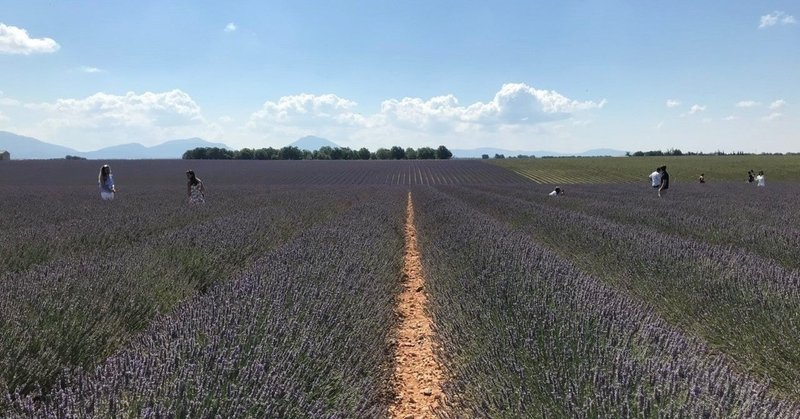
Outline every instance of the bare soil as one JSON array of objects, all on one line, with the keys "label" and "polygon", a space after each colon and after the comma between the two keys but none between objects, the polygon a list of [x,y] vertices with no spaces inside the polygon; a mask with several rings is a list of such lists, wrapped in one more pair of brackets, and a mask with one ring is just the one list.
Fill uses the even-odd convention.
[{"label": "bare soil", "polygon": [[432,328],[432,321],[426,310],[427,300],[414,221],[414,211],[410,191],[408,197],[405,232],[405,247],[403,281],[403,290],[398,300],[396,311],[400,321],[396,336],[395,372],[394,379],[395,399],[389,410],[390,417],[403,419],[436,417],[434,413],[439,406],[443,396],[441,387],[442,369],[435,356]]}]

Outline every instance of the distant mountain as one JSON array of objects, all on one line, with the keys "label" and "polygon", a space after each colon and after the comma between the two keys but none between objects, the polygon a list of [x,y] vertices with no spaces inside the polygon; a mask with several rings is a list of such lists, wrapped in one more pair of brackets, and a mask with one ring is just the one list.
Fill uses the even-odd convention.
[{"label": "distant mountain", "polygon": [[38,159],[63,158],[67,155],[78,155],[81,153],[71,148],[47,143],[31,137],[22,136],[4,131],[0,131],[0,150],[5,150],[10,153],[12,159]]},{"label": "distant mountain", "polygon": [[302,150],[308,150],[312,151],[317,150],[325,146],[333,148],[341,147],[335,143],[324,138],[312,136],[305,136],[295,141],[288,145],[296,147]]},{"label": "distant mountain", "polygon": [[214,143],[198,138],[191,138],[168,141],[159,145],[150,147],[146,147],[138,143],[131,143],[107,147],[96,151],[80,153],[79,155],[91,159],[176,159],[181,158],[184,152],[188,150],[200,147],[213,147],[231,149],[227,145],[220,143]]},{"label": "distant mountain", "polygon": [[453,149],[451,151],[456,158],[481,158],[484,153],[494,158],[495,154],[501,154],[507,157],[515,157],[519,155],[542,157],[581,156],[581,157],[600,156],[625,156],[625,151],[610,149],[595,149],[586,151],[579,153],[563,153],[539,150],[535,151],[511,150],[495,148],[478,148],[474,149]]},{"label": "distant mountain", "polygon": [[42,159],[63,158],[67,155],[79,156],[91,159],[180,159],[185,151],[199,147],[214,147],[230,149],[227,145],[220,143],[214,143],[198,138],[183,139],[168,141],[159,145],[147,147],[137,143],[132,143],[112,146],[89,152],[82,152],[69,148],[44,142],[35,138],[17,135],[9,132],[0,131],[0,149],[10,151],[12,159]]}]

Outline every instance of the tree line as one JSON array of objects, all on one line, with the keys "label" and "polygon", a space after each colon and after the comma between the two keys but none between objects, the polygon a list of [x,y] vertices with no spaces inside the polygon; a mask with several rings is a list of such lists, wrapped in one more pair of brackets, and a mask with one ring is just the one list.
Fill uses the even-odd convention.
[{"label": "tree line", "polygon": [[333,147],[325,146],[313,151],[301,149],[295,146],[287,146],[277,149],[271,147],[258,149],[244,148],[237,150],[231,150],[215,147],[200,147],[188,150],[183,154],[182,159],[246,160],[390,160],[417,159],[421,160],[448,159],[452,158],[452,153],[442,144],[436,149],[429,147],[421,147],[416,149],[409,147],[404,149],[398,145],[390,148],[380,148],[373,152],[366,148],[355,150],[345,147]]},{"label": "tree line", "polygon": [[[670,149],[666,151],[657,150],[647,151],[626,152],[626,156],[631,157],[656,156],[730,156],[755,155],[758,153],[749,153],[741,151],[730,152],[718,151],[708,153],[700,152],[683,152],[679,149]],[[763,152],[759,155],[792,155],[798,153],[767,153]]]}]

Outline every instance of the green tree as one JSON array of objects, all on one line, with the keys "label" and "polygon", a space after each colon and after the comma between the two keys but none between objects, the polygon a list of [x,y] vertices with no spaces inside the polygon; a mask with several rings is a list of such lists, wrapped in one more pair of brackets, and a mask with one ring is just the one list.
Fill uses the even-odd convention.
[{"label": "green tree", "polygon": [[432,148],[428,147],[422,147],[418,149],[417,150],[417,158],[425,160],[430,159],[435,159],[436,157],[436,152],[437,151]]},{"label": "green tree", "polygon": [[390,150],[389,150],[385,148],[378,148],[380,149],[376,150],[375,155],[376,159],[382,160],[386,160],[391,159],[392,156]]},{"label": "green tree", "polygon": [[452,153],[443,145],[440,145],[436,151],[436,158],[439,159],[449,159],[452,157]]},{"label": "green tree", "polygon": [[362,160],[369,160],[371,156],[371,155],[370,151],[366,148],[363,147],[358,150],[358,158]]},{"label": "green tree", "polygon": [[393,146],[390,151],[391,157],[393,159],[397,160],[404,159],[406,158],[405,151],[402,147],[398,146]]}]

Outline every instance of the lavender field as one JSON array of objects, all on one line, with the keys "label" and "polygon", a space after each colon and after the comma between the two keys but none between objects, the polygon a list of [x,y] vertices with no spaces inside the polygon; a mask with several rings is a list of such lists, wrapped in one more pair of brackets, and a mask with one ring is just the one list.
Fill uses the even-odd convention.
[{"label": "lavender field", "polygon": [[[800,184],[773,182],[763,189],[739,183],[673,184],[662,200],[645,183],[571,185],[566,195],[549,199],[550,186],[535,184],[510,170],[478,161],[128,161],[110,162],[119,193],[113,202],[100,202],[97,186],[98,161],[13,161],[0,163],[0,415],[13,417],[386,417],[393,398],[394,304],[401,290],[404,218],[408,191],[413,199],[426,288],[445,379],[440,417],[800,417]],[[206,184],[206,204],[189,206],[183,172],[191,167]]]}]

